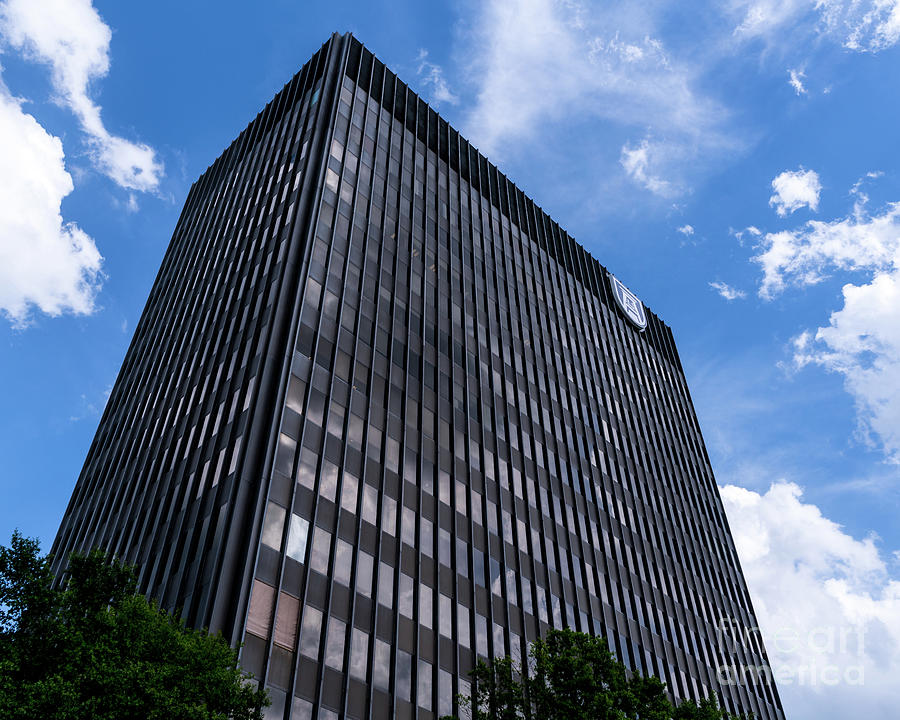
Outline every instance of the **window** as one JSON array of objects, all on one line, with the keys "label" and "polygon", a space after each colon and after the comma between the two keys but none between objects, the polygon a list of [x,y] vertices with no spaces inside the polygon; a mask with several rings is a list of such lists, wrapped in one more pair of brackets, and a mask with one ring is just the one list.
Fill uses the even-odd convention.
[{"label": "window", "polygon": [[364,551],[360,551],[358,557],[356,588],[358,592],[366,596],[370,595],[372,591],[372,585],[374,561],[374,557]]},{"label": "window", "polygon": [[322,611],[308,605],[304,608],[301,635],[300,653],[313,659],[317,659],[321,632],[322,616]]},{"label": "window", "polygon": [[334,617],[330,617],[329,622],[326,649],[325,647],[325,664],[330,667],[340,672],[343,668],[343,657],[345,638],[346,624],[340,620]]},{"label": "window", "polygon": [[314,531],[310,566],[315,570],[327,576],[330,552],[331,540],[331,534],[320,527],[316,527]]},{"label": "window", "polygon": [[386,691],[388,690],[391,673],[390,650],[390,645],[376,638],[373,660],[373,683],[376,687]]},{"label": "window", "polygon": [[336,543],[334,574],[334,579],[338,582],[346,586],[350,586],[350,580],[352,567],[353,551],[353,547],[342,539],[338,539]]},{"label": "window", "polygon": [[275,592],[275,588],[257,579],[254,581],[247,621],[247,631],[264,638],[268,635],[271,624]]},{"label": "window", "polygon": [[285,514],[285,509],[276,503],[270,501],[267,506],[267,510],[262,535],[262,543],[276,550],[280,550],[283,534]]},{"label": "window", "polygon": [[309,525],[308,521],[295,514],[291,514],[290,528],[286,552],[288,556],[298,562],[303,563],[305,559],[308,536]]},{"label": "window", "polygon": [[349,669],[350,675],[365,683],[367,668],[367,656],[368,634],[357,628],[353,628],[352,633],[351,644],[350,665]]}]

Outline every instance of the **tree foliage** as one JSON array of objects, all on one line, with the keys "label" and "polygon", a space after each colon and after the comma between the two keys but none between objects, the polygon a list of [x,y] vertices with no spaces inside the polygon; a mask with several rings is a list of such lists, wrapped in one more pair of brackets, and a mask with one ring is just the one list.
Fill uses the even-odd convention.
[{"label": "tree foliage", "polygon": [[740,720],[719,707],[714,697],[704,700],[699,705],[689,700],[675,706],[667,697],[664,683],[657,678],[628,673],[624,665],[610,652],[604,639],[566,629],[549,631],[546,639],[536,641],[531,648],[531,661],[525,673],[509,657],[488,662],[480,661],[472,672],[473,693],[471,698],[459,697],[460,704],[472,720]]},{"label": "tree foliage", "polygon": [[68,582],[63,590],[53,588],[49,559],[41,556],[38,542],[15,533],[9,548],[0,546],[0,717],[16,720],[43,718],[50,720],[116,720],[128,718],[204,720],[261,720],[261,707],[268,702],[264,691],[253,686],[237,665],[237,655],[220,636],[186,628],[182,621],[136,593],[134,572],[97,550],[85,556],[71,555]]}]

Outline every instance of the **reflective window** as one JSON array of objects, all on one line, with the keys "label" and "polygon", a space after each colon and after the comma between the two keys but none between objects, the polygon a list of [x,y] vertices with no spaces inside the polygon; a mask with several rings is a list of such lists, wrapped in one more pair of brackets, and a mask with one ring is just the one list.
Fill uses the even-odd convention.
[{"label": "reflective window", "polygon": [[303,563],[305,560],[309,524],[306,520],[293,513],[290,520],[290,528],[286,552],[288,556],[297,561]]},{"label": "reflective window", "polygon": [[321,632],[322,620],[322,612],[314,607],[308,605],[304,608],[301,634],[300,653],[313,659],[317,659]]}]

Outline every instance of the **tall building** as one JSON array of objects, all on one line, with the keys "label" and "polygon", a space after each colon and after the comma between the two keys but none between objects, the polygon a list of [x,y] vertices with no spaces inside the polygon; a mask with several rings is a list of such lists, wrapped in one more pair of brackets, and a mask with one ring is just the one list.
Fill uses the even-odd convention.
[{"label": "tall building", "polygon": [[627,666],[663,678],[677,699],[718,693],[727,708],[770,720],[784,717],[771,682],[728,682],[723,668],[769,669],[749,598],[670,329],[354,38],[335,34],[193,185],[52,549],[61,575],[68,552],[102,545],[138,568],[139,588],[196,626],[208,626],[242,647],[241,663],[270,688],[270,718],[435,718],[450,710],[478,656],[526,655],[528,643],[553,626],[602,634]]}]

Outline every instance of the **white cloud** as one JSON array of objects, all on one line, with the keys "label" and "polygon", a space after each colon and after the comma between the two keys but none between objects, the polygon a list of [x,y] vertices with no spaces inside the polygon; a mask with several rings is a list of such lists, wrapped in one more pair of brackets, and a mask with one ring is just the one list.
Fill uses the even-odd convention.
[{"label": "white cloud", "polygon": [[721,281],[709,282],[710,287],[717,291],[720,296],[729,301],[737,299],[741,299],[746,297],[746,292],[735,288]]},{"label": "white cloud", "polygon": [[818,329],[815,333],[802,333],[795,341],[795,362],[800,366],[816,364],[843,376],[846,389],[855,398],[860,437],[871,445],[880,445],[889,461],[900,464],[900,270],[895,256],[893,270],[876,273],[871,283],[860,285],[847,284],[843,288],[844,307],[831,314],[829,325]]},{"label": "white cloud", "polygon": [[549,125],[579,120],[602,121],[632,140],[623,144],[619,161],[629,179],[654,193],[668,198],[687,191],[687,176],[699,166],[736,149],[741,144],[725,130],[728,113],[722,105],[700,91],[700,66],[671,57],[653,30],[657,23],[648,10],[609,6],[588,8],[570,0],[492,0],[479,6],[467,45],[460,54],[470,58],[469,77],[477,88],[477,100],[466,120],[466,134],[484,152],[495,159],[511,146],[523,147]]},{"label": "white cloud", "polygon": [[689,237],[694,234],[694,228],[689,223],[677,228],[677,232]]},{"label": "white cloud", "polygon": [[762,252],[754,258],[764,271],[759,294],[768,299],[775,297],[789,285],[802,286],[818,283],[834,272],[851,272],[868,275],[862,282],[844,284],[842,289],[843,307],[833,312],[827,326],[801,333],[794,341],[793,354],[796,367],[816,365],[843,376],[845,387],[855,400],[860,438],[872,446],[880,446],[889,462],[900,463],[900,202],[890,203],[874,215],[867,209],[868,198],[857,182],[850,191],[855,197],[854,209],[848,216],[827,222],[809,221],[797,229],[765,234],[760,243]]},{"label": "white cloud", "polygon": [[49,65],[53,86],[59,101],[76,115],[87,136],[92,158],[97,167],[122,187],[133,190],[149,191],[157,189],[164,169],[152,148],[145,144],[129,141],[110,133],[101,119],[101,109],[91,98],[88,91],[91,83],[105,76],[109,69],[109,49],[111,32],[89,0],[4,0],[0,6],[0,30],[6,43],[36,61]]},{"label": "white cloud", "polygon": [[645,138],[637,147],[627,144],[622,147],[620,158],[620,163],[628,176],[635,182],[651,192],[662,197],[674,197],[681,193],[681,189],[669,181],[653,173],[653,168],[661,164],[657,155],[666,152],[665,146],[655,145]]},{"label": "white cloud", "polygon": [[789,72],[789,83],[798,96],[809,94],[808,93],[803,83],[803,79],[805,78],[805,74],[802,70],[792,69]]},{"label": "white cloud", "polygon": [[744,236],[747,235],[754,238],[761,236],[762,232],[756,227],[751,225],[741,230],[737,231],[732,228],[729,228],[729,234],[735,237],[738,241],[740,245],[744,245]]},{"label": "white cloud", "polygon": [[828,222],[809,221],[796,230],[765,234],[760,243],[762,252],[753,259],[761,266],[764,274],[759,293],[762,297],[770,299],[781,292],[789,282],[799,286],[815,284],[827,277],[829,270],[884,270],[893,266],[900,241],[900,203],[890,203],[880,214],[870,215],[865,204],[866,197],[860,194],[853,211],[849,216]]},{"label": "white cloud", "polygon": [[64,222],[61,213],[61,200],[74,189],[71,177],[65,168],[62,144],[59,139],[49,134],[33,117],[22,110],[22,101],[13,97],[0,80],[0,311],[17,327],[27,326],[32,307],[53,316],[66,312],[85,314],[93,312],[95,296],[100,284],[102,259],[92,239],[73,223]]},{"label": "white cloud", "polygon": [[857,540],[823,515],[815,505],[803,502],[801,489],[793,483],[777,482],[764,495],[732,485],[721,488],[725,508],[787,716],[799,720],[827,717],[893,718],[900,698],[900,685],[896,681],[900,668],[900,580],[891,574],[889,566],[872,539]]},{"label": "white cloud", "polygon": [[734,32],[736,36],[746,38],[770,39],[776,36],[791,37],[796,43],[796,33],[803,30],[833,39],[849,49],[862,52],[877,52],[895,45],[900,39],[900,0],[738,0],[731,5],[732,12],[739,18]]},{"label": "white cloud", "polygon": [[803,207],[808,207],[812,210],[817,210],[821,186],[818,174],[811,170],[805,170],[801,167],[798,171],[785,171],[776,176],[772,181],[772,187],[775,192],[769,199],[769,204],[775,208],[778,215],[783,217]]},{"label": "white cloud", "polygon": [[458,103],[458,96],[451,91],[446,81],[441,67],[428,61],[428,52],[424,49],[420,49],[417,59],[417,74],[427,89],[429,87],[429,95],[433,103],[437,104],[444,103],[454,104]]}]

